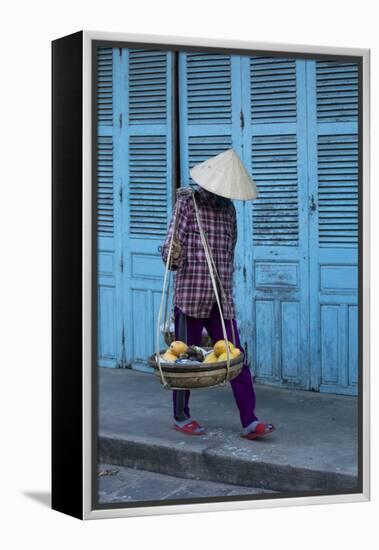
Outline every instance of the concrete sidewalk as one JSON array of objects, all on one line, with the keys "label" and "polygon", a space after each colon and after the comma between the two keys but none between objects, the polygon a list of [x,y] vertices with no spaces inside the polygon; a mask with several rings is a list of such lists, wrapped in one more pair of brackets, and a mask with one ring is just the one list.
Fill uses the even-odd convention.
[{"label": "concrete sidewalk", "polygon": [[172,430],[172,392],[164,390],[154,375],[121,369],[99,369],[99,461],[190,479],[199,479],[279,491],[342,490],[354,491],[357,484],[358,446],[357,433],[357,398],[256,385],[257,401],[256,413],[260,419],[274,424],[278,431],[260,440],[248,441],[241,439],[239,417],[230,386],[203,390],[194,390],[191,395],[191,413],[207,430],[207,434],[199,437],[187,436]]}]

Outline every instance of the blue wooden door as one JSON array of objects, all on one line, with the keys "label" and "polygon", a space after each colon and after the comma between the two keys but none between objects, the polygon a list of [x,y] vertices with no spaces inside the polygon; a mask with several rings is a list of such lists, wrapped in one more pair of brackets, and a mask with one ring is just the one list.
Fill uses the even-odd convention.
[{"label": "blue wooden door", "polygon": [[282,58],[256,57],[243,57],[241,63],[243,87],[242,96],[243,130],[243,160],[256,181],[259,192],[258,200],[244,204],[244,280],[243,293],[245,302],[244,311],[243,338],[249,349],[254,374],[258,380],[265,383],[303,388],[308,388],[310,377],[309,344],[309,299],[308,252],[309,236],[306,153],[307,134],[306,111],[306,61]]},{"label": "blue wooden door", "polygon": [[121,49],[120,61],[121,65],[120,115],[121,123],[119,148],[120,166],[120,184],[122,188],[124,222],[122,240],[122,258],[124,291],[122,306],[124,314],[125,354],[125,363],[139,370],[150,370],[145,359],[155,351],[156,326],[161,296],[164,270],[159,250],[166,233],[168,221],[171,214],[173,195],[173,141],[172,137],[173,95],[173,53],[164,51],[129,49]]},{"label": "blue wooden door", "polygon": [[122,366],[124,362],[123,333],[123,317],[122,300],[123,292],[120,266],[122,234],[122,212],[118,198],[118,191],[120,172],[118,151],[119,133],[117,99],[119,95],[118,91],[120,86],[118,49],[102,48],[98,50],[98,70],[97,79],[98,83],[97,106],[97,183],[98,201],[97,205],[98,283],[98,354],[99,366],[108,367],[115,367]]},{"label": "blue wooden door", "polygon": [[98,55],[98,149],[97,153],[98,213],[98,343],[99,365],[107,367],[131,367],[143,370],[152,370],[146,364],[146,359],[155,349],[156,326],[163,280],[163,266],[158,249],[165,235],[172,205],[172,146],[173,54],[169,52],[118,48],[100,48]]},{"label": "blue wooden door", "polygon": [[310,295],[311,319],[310,336],[311,358],[311,386],[325,392],[357,394],[358,350],[358,255],[357,250],[358,232],[358,68],[356,64],[327,61],[307,61],[308,110],[308,134],[310,225]]}]

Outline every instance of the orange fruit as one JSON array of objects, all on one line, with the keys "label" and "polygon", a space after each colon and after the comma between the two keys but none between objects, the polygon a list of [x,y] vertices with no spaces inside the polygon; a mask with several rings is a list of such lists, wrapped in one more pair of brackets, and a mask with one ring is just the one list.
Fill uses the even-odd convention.
[{"label": "orange fruit", "polygon": [[176,341],[172,342],[168,351],[173,354],[177,356],[177,357],[181,354],[185,352],[186,352],[188,346],[183,342],[181,341]]},{"label": "orange fruit", "polygon": [[178,357],[169,351],[171,350],[168,350],[163,354],[162,359],[167,362],[174,362],[177,358]]},{"label": "orange fruit", "polygon": [[[218,356],[226,352],[226,341],[224,340],[220,340],[216,342],[213,348],[214,349],[214,353]],[[234,345],[230,342],[228,342],[230,351],[233,351],[234,347]]]},{"label": "orange fruit", "polygon": [[216,362],[217,360],[217,356],[214,352],[207,354],[203,362],[204,363],[209,363]]}]

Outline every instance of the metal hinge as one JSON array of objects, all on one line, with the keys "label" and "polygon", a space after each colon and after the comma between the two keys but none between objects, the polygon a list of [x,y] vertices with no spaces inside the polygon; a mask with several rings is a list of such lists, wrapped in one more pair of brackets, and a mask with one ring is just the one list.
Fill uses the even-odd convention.
[{"label": "metal hinge", "polygon": [[121,203],[123,199],[123,188],[124,187],[120,186],[119,191],[119,199]]},{"label": "metal hinge", "polygon": [[120,46],[119,51],[119,56],[122,56],[122,49]]},{"label": "metal hinge", "polygon": [[120,262],[120,271],[123,272],[124,268],[124,264],[123,257],[121,257]]},{"label": "metal hinge", "polygon": [[241,108],[240,115],[240,125],[243,130],[244,127],[244,115],[242,110]]},{"label": "metal hinge", "polygon": [[243,266],[243,277],[245,284],[247,280],[247,275],[246,266]]},{"label": "metal hinge", "polygon": [[119,116],[119,127],[122,128],[122,113],[120,113]]}]

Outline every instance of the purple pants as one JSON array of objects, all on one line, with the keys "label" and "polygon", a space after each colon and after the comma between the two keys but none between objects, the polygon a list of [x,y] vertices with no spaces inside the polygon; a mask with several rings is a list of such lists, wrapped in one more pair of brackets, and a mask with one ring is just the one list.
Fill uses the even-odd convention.
[{"label": "purple pants", "polygon": [[[210,317],[206,318],[197,318],[191,317],[185,314],[177,307],[174,308],[175,327],[175,339],[180,340],[189,345],[201,345],[203,326],[206,329],[213,343],[219,340],[224,339],[219,311],[216,303],[212,310]],[[250,370],[245,360],[243,367],[239,375],[230,381],[236,403],[239,410],[241,423],[244,428],[257,419],[255,415],[255,393]],[[190,390],[173,390],[173,401],[174,417],[178,422],[190,417],[189,406]],[[236,321],[233,319],[236,346],[243,351],[240,342]],[[228,340],[232,341],[231,321],[225,318],[225,324]]]}]

